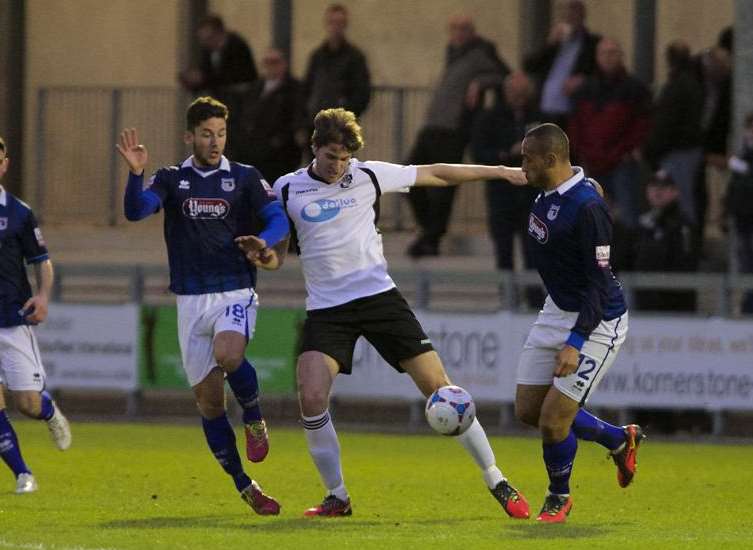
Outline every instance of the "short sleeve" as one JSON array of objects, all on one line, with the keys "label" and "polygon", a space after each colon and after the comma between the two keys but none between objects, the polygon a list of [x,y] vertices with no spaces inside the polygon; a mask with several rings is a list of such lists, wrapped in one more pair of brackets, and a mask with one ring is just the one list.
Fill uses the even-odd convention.
[{"label": "short sleeve", "polygon": [[412,165],[403,165],[378,161],[368,161],[361,163],[363,167],[372,171],[375,175],[382,193],[401,191],[406,191],[415,184],[417,172],[416,166]]},{"label": "short sleeve", "polygon": [[28,264],[41,262],[48,259],[48,251],[40,228],[39,228],[33,212],[29,209],[28,215],[22,227],[20,238],[23,255]]}]

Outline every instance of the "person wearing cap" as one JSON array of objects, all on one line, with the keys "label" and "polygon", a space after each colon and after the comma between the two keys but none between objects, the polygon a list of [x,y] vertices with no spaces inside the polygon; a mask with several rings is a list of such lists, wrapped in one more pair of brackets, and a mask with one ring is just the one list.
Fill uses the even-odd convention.
[{"label": "person wearing cap", "polygon": [[[638,271],[653,272],[682,272],[695,271],[697,267],[697,258],[692,221],[682,209],[680,203],[680,190],[668,172],[660,170],[651,177],[646,186],[646,198],[649,209],[640,216],[637,230],[634,269]],[[696,311],[696,298],[693,290],[640,290],[635,293],[635,309],[658,311]]]}]

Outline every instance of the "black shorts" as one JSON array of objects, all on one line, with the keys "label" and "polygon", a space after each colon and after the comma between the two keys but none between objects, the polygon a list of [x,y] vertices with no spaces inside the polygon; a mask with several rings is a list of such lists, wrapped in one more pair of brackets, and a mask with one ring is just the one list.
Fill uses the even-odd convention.
[{"label": "black shorts", "polygon": [[351,374],[354,345],[359,336],[364,336],[385,360],[399,372],[404,372],[398,363],[434,349],[429,339],[407,303],[397,289],[394,288],[386,292],[354,300],[338,306],[308,311],[304,325],[301,352],[310,351],[318,351],[330,356],[338,362],[341,374]]}]

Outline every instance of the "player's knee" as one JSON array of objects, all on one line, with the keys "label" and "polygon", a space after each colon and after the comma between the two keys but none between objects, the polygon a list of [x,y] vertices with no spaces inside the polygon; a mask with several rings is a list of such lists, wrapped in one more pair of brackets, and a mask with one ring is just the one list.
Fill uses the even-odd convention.
[{"label": "player's knee", "polygon": [[215,359],[222,370],[226,372],[232,372],[238,369],[244,359],[244,354],[241,352],[234,352],[229,350],[225,350],[220,352],[215,353]]},{"label": "player's knee", "polygon": [[539,411],[518,403],[515,403],[515,415],[518,420],[529,426],[538,427],[539,423]]},{"label": "player's knee", "polygon": [[17,394],[14,398],[16,408],[20,413],[32,418],[38,418],[41,412],[41,404],[38,399],[35,400],[31,395],[23,394]]},{"label": "player's knee", "polygon": [[567,436],[571,425],[562,420],[559,416],[544,414],[543,411],[538,421],[542,439],[546,442],[556,442],[564,440]]}]

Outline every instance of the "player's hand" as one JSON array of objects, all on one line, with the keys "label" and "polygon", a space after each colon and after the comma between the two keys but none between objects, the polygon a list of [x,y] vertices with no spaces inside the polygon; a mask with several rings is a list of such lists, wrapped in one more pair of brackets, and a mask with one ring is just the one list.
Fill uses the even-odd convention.
[{"label": "player's hand", "polygon": [[247,236],[241,236],[236,238],[235,241],[238,246],[244,253],[249,261],[254,262],[261,261],[262,258],[268,256],[267,252],[263,252],[269,250],[266,245],[266,241],[254,235],[249,235]]},{"label": "player's hand", "polygon": [[25,302],[22,308],[22,312],[27,312],[23,316],[28,322],[35,325],[41,323],[46,319],[48,312],[48,301],[46,297],[41,295],[35,295]]},{"label": "player's hand", "polygon": [[498,167],[500,174],[500,178],[506,180],[510,183],[514,185],[522,186],[527,184],[528,182],[524,173],[521,168],[508,167],[503,165]]},{"label": "player's hand", "polygon": [[554,371],[554,377],[565,377],[571,374],[577,370],[580,354],[579,350],[567,344],[556,356],[556,367]]},{"label": "player's hand", "polygon": [[277,270],[280,266],[279,258],[275,250],[270,248],[264,248],[259,255],[259,259],[253,262],[256,267],[267,270]]},{"label": "player's hand", "polygon": [[148,152],[144,145],[139,144],[138,137],[136,130],[132,128],[127,128],[122,131],[120,135],[120,141],[115,147],[128,165],[131,172],[136,175],[141,175],[143,172],[148,160]]}]

